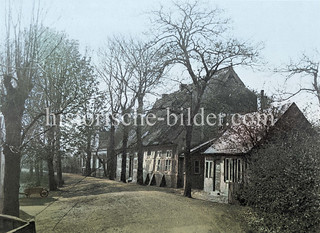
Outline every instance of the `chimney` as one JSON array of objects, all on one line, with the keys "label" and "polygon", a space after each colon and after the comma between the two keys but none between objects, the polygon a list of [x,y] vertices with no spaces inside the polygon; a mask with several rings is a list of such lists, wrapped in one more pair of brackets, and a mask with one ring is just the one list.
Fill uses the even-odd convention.
[{"label": "chimney", "polygon": [[166,98],[168,95],[169,94],[162,94],[162,98]]},{"label": "chimney", "polygon": [[187,84],[180,83],[180,91],[182,91],[187,88]]},{"label": "chimney", "polygon": [[264,93],[264,90],[261,90],[260,97],[260,110],[262,111],[266,109],[266,97]]}]

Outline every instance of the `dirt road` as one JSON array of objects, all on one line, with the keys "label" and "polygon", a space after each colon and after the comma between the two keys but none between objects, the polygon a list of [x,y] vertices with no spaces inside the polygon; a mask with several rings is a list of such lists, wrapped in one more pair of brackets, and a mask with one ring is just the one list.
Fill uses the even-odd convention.
[{"label": "dirt road", "polygon": [[43,198],[32,196],[29,199],[25,198],[21,199],[21,209],[23,218],[30,218],[35,217],[37,232],[131,232],[216,232],[244,232],[246,225],[243,219],[244,208],[237,206],[213,203],[200,200],[186,198],[178,194],[176,190],[156,187],[141,186],[133,184],[125,184],[118,182],[90,177],[83,180],[83,176],[67,174],[65,177],[66,185],[58,192],[51,192],[48,198]]}]

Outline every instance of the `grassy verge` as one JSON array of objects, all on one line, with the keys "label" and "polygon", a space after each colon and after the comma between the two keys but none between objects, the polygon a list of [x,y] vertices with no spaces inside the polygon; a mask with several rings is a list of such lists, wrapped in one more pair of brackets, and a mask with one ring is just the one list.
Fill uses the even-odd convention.
[{"label": "grassy verge", "polygon": [[56,192],[50,192],[49,197],[45,198],[35,197],[21,199],[21,211],[25,218],[35,218],[36,224],[37,232],[153,232],[179,232],[183,233],[194,232],[200,233],[215,232],[233,233],[248,232],[248,225],[245,220],[244,216],[247,211],[246,207],[224,204],[214,203],[207,201],[186,198],[171,189],[147,186],[141,186],[134,184],[125,184],[118,182],[90,177],[85,179],[81,176],[72,174],[65,174],[66,185]]}]

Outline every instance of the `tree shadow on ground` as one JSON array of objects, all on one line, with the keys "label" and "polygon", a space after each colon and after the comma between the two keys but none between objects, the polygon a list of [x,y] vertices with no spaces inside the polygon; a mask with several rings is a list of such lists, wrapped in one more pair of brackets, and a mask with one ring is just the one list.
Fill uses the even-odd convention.
[{"label": "tree shadow on ground", "polygon": [[42,198],[40,197],[32,197],[28,198],[21,198],[20,201],[20,206],[34,206],[45,205],[54,201],[56,201],[57,198],[51,197]]},{"label": "tree shadow on ground", "polygon": [[19,212],[20,216],[19,217],[24,220],[29,220],[34,219],[34,216],[30,215],[22,210],[20,208],[20,214]]},{"label": "tree shadow on ground", "polygon": [[169,193],[182,193],[179,190],[171,188],[165,188],[161,187],[153,186],[140,185],[132,183],[124,183],[103,178],[87,177],[88,178],[76,176],[77,180],[70,174],[66,174],[65,179],[66,183],[65,187],[61,188],[61,196],[65,198],[77,196],[81,196],[96,195],[112,193],[124,192],[145,191],[157,191]]}]

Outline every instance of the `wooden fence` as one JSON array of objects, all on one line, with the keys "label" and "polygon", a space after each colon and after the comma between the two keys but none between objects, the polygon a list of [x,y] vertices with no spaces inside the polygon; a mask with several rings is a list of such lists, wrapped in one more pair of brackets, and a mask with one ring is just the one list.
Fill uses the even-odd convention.
[{"label": "wooden fence", "polygon": [[11,216],[5,215],[1,215],[0,213],[0,232],[20,233],[35,233],[36,231],[35,226],[35,222],[33,221],[25,221],[19,218]]}]

